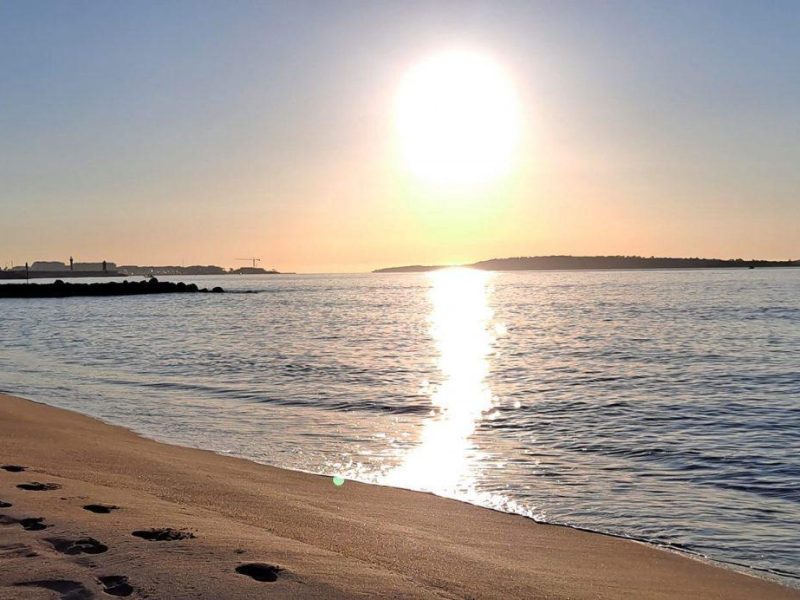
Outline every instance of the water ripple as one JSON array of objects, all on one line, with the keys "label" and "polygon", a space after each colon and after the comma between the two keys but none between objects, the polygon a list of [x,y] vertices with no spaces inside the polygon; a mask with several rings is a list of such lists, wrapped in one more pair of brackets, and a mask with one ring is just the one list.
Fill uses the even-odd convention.
[{"label": "water ripple", "polygon": [[88,413],[162,439],[288,467],[426,489],[539,519],[649,541],[765,573],[797,586],[800,571],[800,270],[774,270],[504,273],[464,280],[447,294],[426,274],[197,278],[203,286],[221,285],[238,293],[209,296],[3,300],[0,315],[0,388]]}]

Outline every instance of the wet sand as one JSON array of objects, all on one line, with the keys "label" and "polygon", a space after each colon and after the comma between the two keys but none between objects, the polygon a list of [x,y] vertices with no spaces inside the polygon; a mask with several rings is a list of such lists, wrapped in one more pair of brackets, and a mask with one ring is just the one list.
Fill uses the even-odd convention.
[{"label": "wet sand", "polygon": [[76,600],[118,597],[162,599],[332,598],[719,599],[800,599],[800,591],[631,541],[549,525],[421,493],[349,482],[337,488],[329,478],[274,468],[243,460],[146,440],[129,431],[75,413],[0,394],[0,467],[0,529],[0,599],[23,598]]}]

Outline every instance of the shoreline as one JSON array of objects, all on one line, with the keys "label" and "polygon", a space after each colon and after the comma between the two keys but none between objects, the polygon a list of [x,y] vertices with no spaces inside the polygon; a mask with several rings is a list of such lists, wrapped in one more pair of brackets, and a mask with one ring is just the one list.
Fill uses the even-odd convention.
[{"label": "shoreline", "polygon": [[[557,525],[542,524],[527,518],[424,493],[352,482],[336,488],[328,477],[266,466],[247,460],[149,440],[122,427],[106,424],[79,413],[0,393],[0,462],[29,467],[21,473],[0,471],[0,500],[13,505],[1,509],[0,598],[20,597],[18,583],[59,579],[102,593],[98,577],[126,577],[134,592],[154,598],[244,598],[261,590],[280,597],[340,598],[357,596],[435,598],[469,595],[484,598],[800,598],[800,591],[639,541]],[[60,554],[49,540],[94,538],[109,550],[87,557]],[[192,533],[195,538],[159,542],[141,541],[131,531],[161,526]],[[275,582],[258,582],[234,570],[251,562],[274,564],[283,569]],[[60,485],[59,491],[17,490],[16,484],[35,481]],[[97,515],[81,508],[86,501],[121,507],[108,515]],[[38,532],[15,526],[25,520],[42,518],[46,528]]]},{"label": "shoreline", "polygon": [[[452,496],[441,495],[434,492],[388,485],[356,479],[346,479],[360,484],[384,488],[401,490],[457,502],[480,509],[521,518],[536,524],[559,527],[600,536],[605,536],[627,542],[642,544],[648,547],[667,552],[729,571],[780,585],[787,588],[800,590],[800,577],[766,568],[761,568],[730,560],[714,558],[688,548],[681,547],[618,533],[589,528],[578,525],[538,519],[532,516],[495,507],[474,503]],[[205,452],[209,452],[218,456],[233,458],[266,467],[317,477],[330,478],[331,476],[312,471],[280,466],[265,462],[260,462],[244,455],[213,450],[199,445],[192,446],[170,440],[163,436],[138,430],[76,409],[60,407],[41,400],[36,400],[0,389],[0,400],[4,395],[35,404],[68,412],[83,416],[107,426],[120,428],[140,438],[161,444]]]},{"label": "shoreline", "polygon": [[[382,488],[401,490],[457,502],[480,509],[520,518],[536,524],[562,528],[644,545],[729,571],[780,585],[787,588],[800,590],[800,578],[787,573],[782,573],[729,560],[713,558],[695,550],[613,532],[590,528],[578,525],[538,519],[530,515],[472,502],[459,498],[406,487],[393,486],[357,479],[348,479],[346,481]],[[213,453],[218,456],[234,458],[258,465],[316,477],[331,478],[333,476],[308,470],[280,466],[266,462],[260,462],[244,455],[170,441],[165,437],[145,432],[73,409],[60,407],[0,390],[0,396],[9,395],[30,402],[82,415],[106,425],[124,429],[143,439],[166,445]],[[783,579],[797,582],[796,585],[787,584]]]}]

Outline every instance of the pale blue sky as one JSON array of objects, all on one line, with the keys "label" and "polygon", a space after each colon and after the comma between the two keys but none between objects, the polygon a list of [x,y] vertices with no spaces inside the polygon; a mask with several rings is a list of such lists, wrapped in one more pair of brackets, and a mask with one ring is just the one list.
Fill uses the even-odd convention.
[{"label": "pale blue sky", "polygon": [[[234,258],[256,254],[280,268],[298,270],[356,270],[386,265],[539,253],[617,253],[800,258],[800,2],[46,2],[0,0],[0,263],[75,257],[143,263],[235,263]],[[531,167],[513,194],[498,200],[491,227],[452,218],[447,233],[437,234],[442,218],[411,208],[383,174],[392,92],[405,69],[423,56],[452,45],[482,48],[510,69],[530,115]]]}]

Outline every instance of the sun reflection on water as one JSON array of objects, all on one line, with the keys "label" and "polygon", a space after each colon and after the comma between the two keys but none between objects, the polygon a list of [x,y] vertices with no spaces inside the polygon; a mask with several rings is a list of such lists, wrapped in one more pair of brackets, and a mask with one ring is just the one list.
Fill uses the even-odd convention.
[{"label": "sun reflection on water", "polygon": [[470,490],[476,477],[477,456],[470,439],[480,421],[493,407],[493,397],[488,384],[489,357],[493,349],[492,312],[488,300],[491,273],[469,269],[458,268],[431,272],[431,332],[439,353],[438,365],[442,378],[441,385],[431,387],[432,414],[422,427],[419,445],[410,451],[400,466],[388,473],[383,484],[420,489],[447,495]]}]

